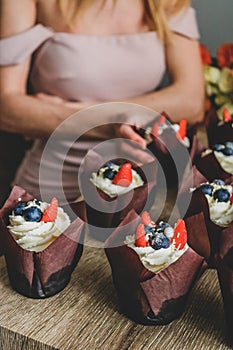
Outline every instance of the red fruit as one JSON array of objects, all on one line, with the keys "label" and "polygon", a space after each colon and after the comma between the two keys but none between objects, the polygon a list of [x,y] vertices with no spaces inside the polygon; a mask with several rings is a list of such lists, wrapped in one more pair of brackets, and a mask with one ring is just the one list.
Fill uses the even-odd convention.
[{"label": "red fruit", "polygon": [[144,211],[141,216],[142,223],[147,226],[152,224],[153,222],[151,218],[149,213],[146,211]]},{"label": "red fruit", "polygon": [[224,122],[228,122],[232,120],[231,115],[228,109],[226,108],[224,108],[223,113],[223,118]]},{"label": "red fruit", "polygon": [[146,239],[146,234],[143,223],[139,224],[136,231],[135,240],[135,246],[140,247],[145,247],[149,245],[149,243]]},{"label": "red fruit", "polygon": [[152,137],[156,138],[157,136],[158,138],[158,131],[159,123],[157,122],[155,122],[152,128]]},{"label": "red fruit", "polygon": [[41,221],[42,221],[46,223],[55,221],[56,217],[57,217],[58,207],[58,200],[54,197],[51,201],[51,202],[44,212]]},{"label": "red fruit", "polygon": [[112,181],[113,184],[118,185],[124,187],[128,187],[132,182],[132,165],[129,163],[125,163],[120,169]]},{"label": "red fruit", "polygon": [[230,198],[230,204],[233,204],[233,192]]},{"label": "red fruit", "polygon": [[162,111],[159,122],[160,124],[164,124],[166,120],[166,116],[167,117],[165,113],[163,112]]},{"label": "red fruit", "polygon": [[181,121],[180,119],[179,126],[179,130],[177,132],[177,137],[182,140],[184,139],[186,135],[187,121],[186,119],[182,119]]},{"label": "red fruit", "polygon": [[180,219],[179,218],[175,226],[174,230],[174,234],[173,238],[175,242],[175,247],[179,250],[183,249],[187,241],[187,232],[184,220]]}]

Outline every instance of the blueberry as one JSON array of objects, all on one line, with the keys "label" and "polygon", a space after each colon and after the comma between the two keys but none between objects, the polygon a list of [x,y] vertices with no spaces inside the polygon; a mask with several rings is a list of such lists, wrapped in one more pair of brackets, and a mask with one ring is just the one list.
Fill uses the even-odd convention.
[{"label": "blueberry", "polygon": [[14,211],[14,215],[22,215],[24,209],[27,205],[27,203],[23,202],[19,202],[16,207],[15,206],[13,213]]},{"label": "blueberry", "polygon": [[233,142],[228,141],[230,142],[225,142],[225,147],[232,148],[233,150]]},{"label": "blueberry", "polygon": [[207,195],[211,196],[213,191],[213,186],[209,184],[202,184],[201,187],[201,191],[206,195]]},{"label": "blueberry", "polygon": [[225,147],[222,151],[223,154],[227,156],[229,156],[233,155],[233,148],[227,147]]},{"label": "blueberry", "polygon": [[158,225],[157,224],[158,229],[159,227],[163,232],[165,228],[171,226],[169,224],[163,221],[160,221]]},{"label": "blueberry", "polygon": [[170,240],[162,233],[158,233],[152,241],[152,248],[156,250],[158,250],[162,248],[166,249],[167,248],[170,246]]},{"label": "blueberry", "polygon": [[219,202],[228,202],[230,198],[230,194],[227,189],[226,189],[220,188],[222,189],[219,189],[215,191],[213,196],[215,200],[216,199]]},{"label": "blueberry", "polygon": [[145,225],[144,227],[146,232],[146,234],[154,235],[155,233],[155,228],[154,227]]},{"label": "blueberry", "polygon": [[223,180],[219,179],[215,179],[213,182],[214,184],[223,186],[224,184],[225,186],[225,182]]},{"label": "blueberry", "polygon": [[117,165],[112,162],[109,162],[106,164],[106,168],[107,167],[111,169]]},{"label": "blueberry", "polygon": [[26,221],[35,222],[39,222],[41,220],[42,216],[42,212],[38,207],[32,206],[23,211],[23,216]]},{"label": "blueberry", "polygon": [[109,180],[113,180],[117,172],[112,170],[112,169],[109,168],[105,170],[103,174],[104,179],[105,178],[108,178]]},{"label": "blueberry", "polygon": [[39,206],[41,205],[41,201],[39,200],[35,200],[35,204]]},{"label": "blueberry", "polygon": [[219,152],[223,150],[225,148],[224,145],[220,144],[216,144],[211,147],[212,149],[213,150]]},{"label": "blueberry", "polygon": [[145,225],[144,228],[146,232],[146,234],[150,239],[154,238],[156,233],[155,228],[155,227]]},{"label": "blueberry", "polygon": [[151,243],[155,236],[155,228],[150,226],[145,225],[144,228],[146,232],[146,236],[148,241]]}]

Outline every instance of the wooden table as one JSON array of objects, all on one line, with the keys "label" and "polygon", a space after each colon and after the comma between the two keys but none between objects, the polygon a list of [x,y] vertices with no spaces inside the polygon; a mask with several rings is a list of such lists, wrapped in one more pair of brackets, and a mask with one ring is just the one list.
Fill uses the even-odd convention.
[{"label": "wooden table", "polygon": [[9,282],[4,258],[0,257],[0,350],[54,350],[111,349],[115,350],[132,349],[158,349],[165,350],[169,349],[225,350],[230,348],[226,345],[226,339],[223,306],[215,270],[207,270],[198,281],[191,293],[190,300],[186,311],[181,318],[165,326],[144,326],[136,324],[121,314],[116,294],[112,283],[110,269],[103,249],[85,247],[83,255],[72,276],[71,281],[67,288],[54,297],[42,300],[36,300],[25,298],[12,290]]}]

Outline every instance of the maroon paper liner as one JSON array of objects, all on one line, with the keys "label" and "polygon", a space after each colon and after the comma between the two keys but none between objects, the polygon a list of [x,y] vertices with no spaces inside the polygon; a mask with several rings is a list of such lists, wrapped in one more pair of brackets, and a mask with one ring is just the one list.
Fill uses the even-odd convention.
[{"label": "maroon paper liner", "polygon": [[178,139],[175,132],[171,129],[167,129],[163,131],[162,137],[158,137],[153,140],[148,146],[148,148],[158,160],[164,173],[166,178],[167,186],[172,187],[177,186],[184,173],[186,167],[189,162],[194,162],[197,155],[203,147],[198,140],[196,133],[196,129],[193,128],[186,134],[190,141],[190,147],[187,149]]},{"label": "maroon paper liner", "polygon": [[190,248],[175,262],[162,271],[156,274],[146,269],[141,262],[137,254],[130,248],[123,244],[126,235],[134,233],[140,220],[135,211],[131,210],[115,231],[112,234],[105,243],[105,251],[111,267],[113,280],[123,312],[130,318],[138,323],[152,325],[160,325],[169,323],[180,316],[185,309],[189,293],[195,281],[203,270],[203,261],[205,260]]},{"label": "maroon paper liner", "polygon": [[0,230],[3,237],[5,258],[7,266],[9,278],[13,289],[27,297],[34,298],[44,298],[49,297],[63,290],[69,282],[71,277],[72,272],[77,264],[82,254],[83,248],[84,222],[79,218],[75,219],[65,231],[49,246],[43,251],[38,253],[22,249],[16,242],[6,227],[8,223],[8,216],[16,205],[19,197],[24,201],[28,201],[34,198],[22,188],[15,186],[12,191],[8,199],[0,212]]},{"label": "maroon paper liner", "polygon": [[233,222],[228,228],[223,231],[221,237],[219,253],[216,260],[217,269],[219,282],[221,290],[224,307],[226,323],[227,327],[227,334],[229,345],[233,345],[233,335],[232,331],[233,319],[233,311],[232,313],[233,307]]},{"label": "maroon paper liner", "polygon": [[[170,128],[164,130],[162,135],[157,137],[155,135],[151,135],[153,140],[147,147],[154,155],[158,160],[161,166],[157,172],[163,171],[165,175],[166,181],[168,187],[173,187],[178,186],[180,178],[181,178],[188,163],[190,160],[193,164],[197,156],[203,150],[203,146],[198,139],[196,132],[196,127],[188,128],[187,135],[190,141],[190,147],[187,149],[178,139],[174,130]],[[142,129],[137,130],[135,127],[135,131],[139,133],[143,138],[145,135],[145,131],[147,127],[152,127],[161,118],[158,115],[156,118]],[[166,118],[165,123],[169,126],[173,123],[168,115],[164,112],[162,113]],[[160,174],[158,176],[160,179]]]},{"label": "maroon paper liner", "polygon": [[[88,185],[90,193],[89,201],[87,199],[83,193],[85,201],[86,199],[86,207],[87,221],[89,225],[89,232],[94,238],[100,241],[104,242],[133,207],[137,213],[141,213],[144,210],[150,210],[154,201],[156,189],[156,173],[157,167],[155,163],[153,162],[145,164],[139,167],[133,167],[138,173],[144,181],[144,185],[141,186],[124,194],[114,198],[110,198],[107,194],[94,186],[90,181],[92,172],[98,170],[103,161],[99,161],[97,169],[93,170],[93,163],[90,168],[88,163],[83,176],[83,180],[88,181]],[[90,200],[98,209],[94,208],[89,203]],[[121,164],[122,160],[113,161],[117,164]],[[85,186],[85,182],[82,180],[82,186]],[[108,210],[111,205],[111,211],[109,214]],[[101,230],[102,228],[106,230]]]},{"label": "maroon paper liner", "polygon": [[233,141],[233,121],[226,122],[223,124],[219,124],[219,120],[215,109],[213,107],[207,114],[205,118],[205,123],[207,136],[209,144],[209,146],[211,146],[218,143],[223,143],[227,141]]},{"label": "maroon paper liner", "polygon": [[[190,187],[199,187],[202,182],[203,183],[207,182],[207,179],[200,172],[194,165],[192,173],[193,175],[191,182],[191,177],[187,179],[180,190],[177,202],[181,213],[186,203],[189,203],[186,213],[184,213],[184,217],[188,233],[188,242],[189,246],[206,259],[206,260],[211,267],[215,267],[215,259],[219,249],[221,234],[224,228],[213,223],[210,219],[209,207],[206,199],[200,188],[198,188],[191,193],[189,190]],[[229,178],[225,183],[230,184]]]},{"label": "maroon paper liner", "polygon": [[225,171],[220,165],[213,152],[203,157],[199,156],[196,161],[195,165],[201,173],[205,176],[208,181],[212,181],[215,179],[219,179],[226,180],[230,178],[232,178],[233,180],[233,175]]}]

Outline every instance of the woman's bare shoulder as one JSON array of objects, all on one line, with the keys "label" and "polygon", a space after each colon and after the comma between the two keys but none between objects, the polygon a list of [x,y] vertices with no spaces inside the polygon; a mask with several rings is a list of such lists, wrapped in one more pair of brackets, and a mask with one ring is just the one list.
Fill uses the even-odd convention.
[{"label": "woman's bare shoulder", "polygon": [[29,28],[35,24],[36,20],[36,0],[1,0],[0,18],[1,26],[1,37],[7,37],[18,33]]}]

